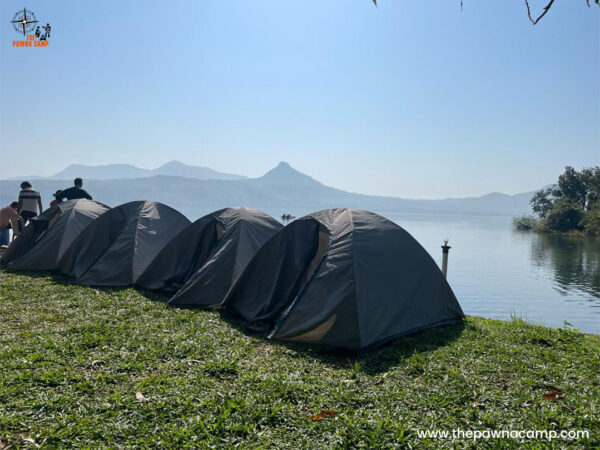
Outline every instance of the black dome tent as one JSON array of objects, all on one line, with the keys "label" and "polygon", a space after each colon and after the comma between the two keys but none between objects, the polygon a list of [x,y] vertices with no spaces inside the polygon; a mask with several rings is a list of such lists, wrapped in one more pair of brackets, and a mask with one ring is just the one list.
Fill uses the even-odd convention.
[{"label": "black dome tent", "polygon": [[11,270],[54,270],[61,257],[81,232],[95,219],[111,208],[95,201],[84,199],[78,199],[59,203],[48,209],[38,216],[31,219],[29,223],[10,245],[2,259],[2,263],[7,265]]},{"label": "black dome tent", "polygon": [[161,250],[139,278],[137,284],[146,289],[177,292],[169,303],[178,305],[210,305],[222,302],[226,293],[262,244],[283,227],[280,223],[263,212],[254,209],[239,207],[234,207],[216,211],[199,219],[184,229]]},{"label": "black dome tent", "polygon": [[134,284],[143,271],[165,244],[183,229],[190,224],[189,220],[179,212],[164,204],[148,201],[134,201],[116,207],[99,217],[86,228],[77,238],[59,261],[58,268],[61,272],[74,278],[77,283],[89,285],[108,286],[128,286]]},{"label": "black dome tent", "polygon": [[330,209],[311,214],[295,221],[279,232],[260,249],[229,292],[223,304],[225,310],[244,319],[251,327],[269,330],[271,338],[288,341],[325,344],[354,350],[371,348],[404,334],[461,320],[464,314],[450,287],[438,267],[422,246],[406,231],[392,222],[374,213],[351,209]]}]

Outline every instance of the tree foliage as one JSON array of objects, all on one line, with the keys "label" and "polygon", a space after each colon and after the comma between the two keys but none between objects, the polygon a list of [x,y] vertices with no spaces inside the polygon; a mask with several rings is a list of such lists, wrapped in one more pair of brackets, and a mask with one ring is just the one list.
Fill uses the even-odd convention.
[{"label": "tree foliage", "polygon": [[580,223],[584,216],[582,208],[567,197],[563,197],[556,201],[553,207],[546,216],[544,225],[550,230],[564,232],[574,230],[579,230],[583,228]]},{"label": "tree foliage", "polygon": [[586,206],[587,210],[591,210],[600,205],[600,167],[595,167],[582,169],[581,174],[581,178],[583,182],[587,187],[586,192]]},{"label": "tree foliage", "polygon": [[546,188],[548,189],[543,189],[535,193],[533,197],[529,200],[532,207],[532,209],[538,216],[542,218],[546,217],[552,208],[554,201],[553,201],[555,189],[553,188]]},{"label": "tree foliage", "polygon": [[560,197],[565,197],[569,199],[584,210],[589,211],[598,202],[600,189],[600,167],[585,168],[578,172],[570,166],[567,166],[564,173],[559,176],[558,183],[558,187],[561,193]]},{"label": "tree foliage", "polygon": [[583,218],[580,223],[583,228],[584,233],[591,236],[600,236],[600,207],[596,207],[596,208],[586,212]]},{"label": "tree foliage", "polygon": [[564,197],[568,198],[572,202],[582,208],[585,208],[587,199],[587,187],[582,173],[576,171],[573,167],[567,166],[564,173],[559,176],[558,181],[558,186]]},{"label": "tree foliage", "polygon": [[[533,211],[538,215],[541,220],[535,224],[532,228],[550,231],[558,231],[562,232],[574,230],[581,230],[591,235],[600,235],[600,167],[596,166],[577,171],[572,166],[567,166],[564,171],[558,178],[557,184],[535,193],[530,200]],[[526,229],[522,224],[532,224],[523,220],[526,218],[520,218],[513,222],[518,229]]]}]

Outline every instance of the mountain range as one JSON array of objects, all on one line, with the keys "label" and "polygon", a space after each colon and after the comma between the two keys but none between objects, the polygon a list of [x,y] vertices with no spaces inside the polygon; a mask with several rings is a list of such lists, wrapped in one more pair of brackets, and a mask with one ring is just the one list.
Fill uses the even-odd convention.
[{"label": "mountain range", "polygon": [[[529,202],[532,192],[513,195],[492,193],[479,197],[432,200],[414,200],[402,198],[356,194],[327,186],[283,162],[259,178],[245,178],[239,175],[223,174],[210,169],[172,162],[151,171],[127,165],[92,166],[70,166],[52,177],[33,179],[31,184],[41,192],[44,204],[48,204],[54,191],[72,186],[72,179],[80,175],[84,180],[84,186],[96,200],[111,206],[134,200],[155,200],[169,205],[183,213],[193,220],[215,210],[230,206],[246,206],[260,209],[277,217],[286,212],[298,216],[322,209],[337,207],[348,207],[365,209],[380,213],[504,215],[514,216],[531,213]],[[4,205],[15,199],[19,190],[19,183],[23,178],[0,181],[0,203]]]},{"label": "mountain range", "polygon": [[241,179],[245,178],[244,176],[219,172],[208,167],[187,165],[178,161],[171,161],[159,167],[151,170],[125,164],[115,164],[96,166],[90,166],[73,164],[51,177],[51,178],[63,180],[78,177],[89,179],[103,180],[116,179],[126,179],[150,177],[159,175],[174,176],[207,180],[212,179],[228,180]]},{"label": "mountain range", "polygon": [[89,180],[107,180],[140,178],[151,177],[159,175],[174,176],[207,180],[212,179],[230,180],[247,178],[245,176],[219,172],[208,167],[188,165],[174,160],[154,169],[145,169],[129,164],[113,164],[93,166],[78,164],[74,164],[70,165],[61,171],[49,177],[32,176],[28,177],[12,177],[9,179],[46,179],[67,180],[79,177]]}]

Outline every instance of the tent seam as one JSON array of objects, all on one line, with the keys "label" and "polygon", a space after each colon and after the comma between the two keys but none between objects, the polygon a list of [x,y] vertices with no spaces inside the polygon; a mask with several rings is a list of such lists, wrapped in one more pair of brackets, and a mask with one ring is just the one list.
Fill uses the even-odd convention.
[{"label": "tent seam", "polygon": [[[112,246],[112,242],[88,267],[84,270],[80,276],[74,278],[76,283],[78,282],[77,280],[81,279],[84,275],[88,273],[93,266],[98,262],[106,251],[106,250]],[[88,224],[88,227],[90,227],[94,221],[103,215],[101,215]],[[119,208],[117,207],[113,209],[111,210],[116,210]],[[74,241],[73,241],[72,245],[76,242]],[[75,267],[73,267],[73,272],[75,269]]]},{"label": "tent seam", "polygon": [[329,226],[328,226],[321,221],[313,217],[310,217],[319,224],[319,226],[323,225],[326,229],[330,237],[327,248],[317,266],[300,291],[290,303],[290,305],[281,313],[272,330],[267,336],[270,340],[277,332],[285,322],[295,307],[298,303],[312,280],[315,277],[329,252],[333,239],[331,239],[332,235],[332,231]]},{"label": "tent seam", "polygon": [[359,344],[362,348],[362,341],[363,343],[362,334],[362,329],[360,324],[359,315],[359,306],[357,298],[356,270],[356,261],[354,247],[355,246],[354,235],[355,230],[354,219],[351,209],[348,209],[348,214],[349,212],[352,231],[351,241],[352,261],[353,265],[352,266],[353,272],[352,276],[353,280],[354,288],[353,292],[356,309],[356,315],[357,327],[359,334]]},{"label": "tent seam", "polygon": [[[132,247],[131,271],[132,279],[134,275],[134,268],[135,250],[137,246],[137,242],[138,230],[139,222],[142,211],[147,202],[145,200],[140,207],[136,219],[136,223],[134,235],[134,244]],[[131,280],[134,281],[135,283],[135,280]]]},{"label": "tent seam", "polygon": [[[67,222],[63,231],[63,235],[66,233],[69,228],[72,219],[75,214],[77,205],[80,202],[76,202],[72,209],[70,214],[67,220]],[[60,252],[62,246],[62,242],[60,246],[59,244],[58,251]],[[61,215],[65,214],[64,213],[64,212],[61,207]],[[57,254],[57,263],[60,258]]]}]

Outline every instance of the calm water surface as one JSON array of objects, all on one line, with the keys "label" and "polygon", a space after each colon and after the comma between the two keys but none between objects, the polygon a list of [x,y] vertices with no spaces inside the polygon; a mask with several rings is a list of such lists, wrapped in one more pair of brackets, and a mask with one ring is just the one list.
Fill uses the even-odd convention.
[{"label": "calm water surface", "polygon": [[441,246],[444,238],[449,238],[451,247],[449,258],[448,280],[466,314],[506,320],[515,314],[533,322],[561,328],[565,320],[583,332],[600,333],[600,239],[584,238],[571,238],[513,230],[510,217],[383,214],[411,233],[427,250],[441,267]]}]

